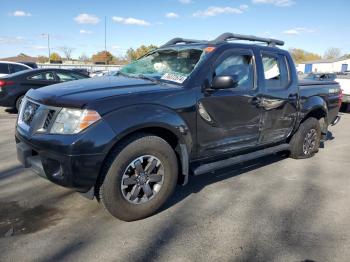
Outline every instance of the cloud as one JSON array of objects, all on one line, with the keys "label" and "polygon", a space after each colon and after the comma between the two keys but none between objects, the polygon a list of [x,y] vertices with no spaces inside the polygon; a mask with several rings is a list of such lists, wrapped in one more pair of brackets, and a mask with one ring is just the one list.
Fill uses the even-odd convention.
[{"label": "cloud", "polygon": [[115,50],[116,49],[120,49],[120,46],[116,45],[112,45],[111,48]]},{"label": "cloud", "polygon": [[208,8],[205,10],[200,10],[194,13],[193,14],[194,17],[209,17],[216,16],[222,14],[241,14],[249,7],[246,5],[241,5],[241,6],[237,8],[229,7],[222,7],[212,6]]},{"label": "cloud", "polygon": [[255,4],[270,4],[280,7],[287,7],[292,5],[296,3],[292,0],[253,0],[251,1]]},{"label": "cloud", "polygon": [[35,45],[31,47],[34,49],[39,50],[43,50],[49,48],[47,46]]},{"label": "cloud", "polygon": [[303,27],[297,27],[293,28],[283,31],[284,34],[291,35],[298,35],[302,33],[313,33],[316,31],[313,29],[311,29]]},{"label": "cloud", "polygon": [[147,21],[140,19],[133,18],[131,17],[127,18],[114,16],[113,15],[112,20],[115,22],[128,25],[148,26],[151,24]]},{"label": "cloud", "polygon": [[97,16],[89,14],[83,13],[84,14],[80,14],[74,18],[75,21],[80,24],[95,24],[99,23],[100,19]]},{"label": "cloud", "polygon": [[26,12],[21,10],[16,10],[18,11],[14,11],[14,12],[9,14],[10,16],[21,17],[26,17],[31,16],[31,13]]},{"label": "cloud", "polygon": [[20,44],[24,42],[24,38],[20,36],[13,37],[3,36],[4,37],[0,37],[0,44],[7,45]]},{"label": "cloud", "polygon": [[191,0],[178,0],[180,3],[185,4],[189,4],[194,2]]},{"label": "cloud", "polygon": [[88,30],[81,29],[79,32],[81,33],[79,34],[92,34],[92,31]]},{"label": "cloud", "polygon": [[178,14],[173,12],[170,12],[166,14],[166,17],[169,18],[177,18],[180,16]]}]

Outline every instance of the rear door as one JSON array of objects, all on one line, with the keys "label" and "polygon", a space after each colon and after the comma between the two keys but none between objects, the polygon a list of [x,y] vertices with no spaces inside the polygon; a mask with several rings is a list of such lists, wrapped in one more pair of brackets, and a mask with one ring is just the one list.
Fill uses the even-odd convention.
[{"label": "rear door", "polygon": [[234,88],[208,91],[208,89],[202,90],[202,95],[198,102],[197,131],[198,153],[198,157],[201,158],[223,155],[246,148],[252,147],[256,145],[258,141],[259,133],[260,109],[251,101],[256,96],[257,92],[255,62],[253,51],[248,49],[231,49],[224,52],[213,64],[208,77],[210,84],[215,76],[224,75],[239,76],[239,81],[238,86]]},{"label": "rear door", "polygon": [[28,90],[32,88],[35,89],[46,86],[54,84],[58,82],[53,72],[51,71],[46,71],[44,72],[37,72],[30,75],[25,79],[23,81],[22,85],[28,88]]},{"label": "rear door", "polygon": [[259,106],[262,110],[262,126],[259,140],[259,144],[266,144],[278,142],[285,140],[293,130],[297,118],[299,97],[297,77],[295,71],[293,71],[290,65],[293,65],[291,59],[282,53],[266,52],[261,52],[261,60],[262,70],[260,70],[263,89],[259,103]]}]

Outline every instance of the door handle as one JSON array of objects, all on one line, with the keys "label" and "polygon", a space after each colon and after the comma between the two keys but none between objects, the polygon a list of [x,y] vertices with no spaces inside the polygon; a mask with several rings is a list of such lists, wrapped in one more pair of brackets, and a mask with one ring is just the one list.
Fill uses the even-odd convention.
[{"label": "door handle", "polygon": [[298,94],[291,94],[288,96],[288,100],[291,102],[293,102],[298,99]]}]

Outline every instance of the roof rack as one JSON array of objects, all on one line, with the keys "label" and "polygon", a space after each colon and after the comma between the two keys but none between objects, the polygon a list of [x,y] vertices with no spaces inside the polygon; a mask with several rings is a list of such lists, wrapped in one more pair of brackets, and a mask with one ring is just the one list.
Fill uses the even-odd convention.
[{"label": "roof rack", "polygon": [[161,46],[162,47],[166,47],[168,46],[177,44],[182,43],[188,44],[197,43],[207,43],[208,41],[201,40],[187,39],[176,37],[178,38],[174,38],[168,41],[168,42]]},{"label": "roof rack", "polygon": [[267,43],[269,47],[270,46],[274,47],[277,45],[282,46],[284,45],[284,41],[275,39],[268,38],[264,38],[251,35],[247,35],[228,33],[224,33],[220,35],[217,38],[212,41],[209,42],[215,44],[216,44],[224,42],[231,40],[244,40],[258,42]]}]

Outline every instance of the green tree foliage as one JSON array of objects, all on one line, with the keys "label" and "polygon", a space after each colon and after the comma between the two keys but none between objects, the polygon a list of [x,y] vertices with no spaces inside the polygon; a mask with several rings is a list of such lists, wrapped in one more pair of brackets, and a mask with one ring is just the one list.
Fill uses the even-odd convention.
[{"label": "green tree foliage", "polygon": [[55,52],[51,54],[50,57],[50,61],[62,61],[62,59],[60,55],[57,53]]},{"label": "green tree foliage", "polygon": [[158,47],[154,45],[144,46],[146,45],[141,45],[140,47],[136,49],[130,48],[127,51],[127,57],[129,61],[132,61],[137,59],[149,52],[157,48]]},{"label": "green tree foliage", "polygon": [[110,52],[106,51],[102,51],[97,53],[92,56],[92,61],[95,63],[103,63],[110,64],[112,60],[113,62],[114,57],[113,56]]},{"label": "green tree foliage", "polygon": [[318,60],[321,59],[321,56],[317,54],[305,51],[306,50],[295,48],[290,48],[289,51],[295,63],[300,63],[314,60]]},{"label": "green tree foliage", "polygon": [[333,47],[329,48],[325,51],[324,56],[325,59],[329,59],[340,58],[342,55],[341,49],[339,48],[338,48]]}]

